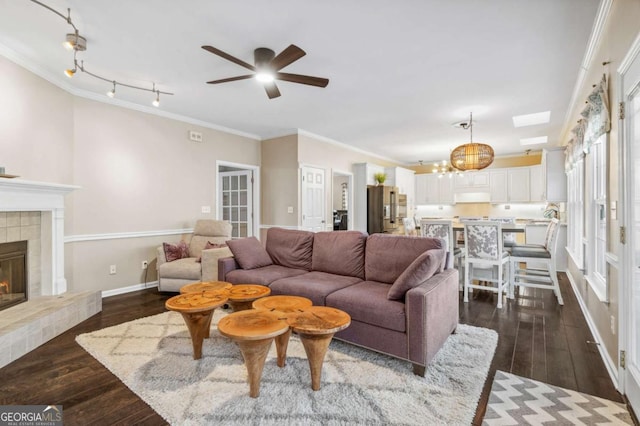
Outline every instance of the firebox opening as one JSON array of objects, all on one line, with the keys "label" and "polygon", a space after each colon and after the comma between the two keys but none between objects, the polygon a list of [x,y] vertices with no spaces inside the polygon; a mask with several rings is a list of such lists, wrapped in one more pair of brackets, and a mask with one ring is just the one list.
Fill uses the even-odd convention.
[{"label": "firebox opening", "polygon": [[2,310],[20,303],[26,302],[28,298],[27,291],[28,286],[27,277],[27,255],[28,241],[18,241],[16,242],[4,243],[0,244],[0,310]]}]

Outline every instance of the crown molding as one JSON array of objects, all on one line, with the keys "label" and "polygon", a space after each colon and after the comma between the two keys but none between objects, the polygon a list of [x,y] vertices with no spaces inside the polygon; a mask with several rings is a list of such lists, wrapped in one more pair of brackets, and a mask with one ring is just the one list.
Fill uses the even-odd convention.
[{"label": "crown molding", "polygon": [[[572,118],[573,109],[576,104],[585,80],[587,71],[591,66],[595,56],[596,50],[600,43],[613,0],[601,0],[598,9],[584,56],[582,61],[580,67],[572,95],[565,114],[564,123],[561,134],[561,138],[565,136],[574,122]],[[560,142],[563,146],[566,143]]]}]

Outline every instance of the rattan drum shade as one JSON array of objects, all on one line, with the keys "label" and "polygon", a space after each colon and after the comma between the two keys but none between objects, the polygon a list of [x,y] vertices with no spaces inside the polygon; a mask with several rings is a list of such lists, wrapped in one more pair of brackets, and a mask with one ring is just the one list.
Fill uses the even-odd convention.
[{"label": "rattan drum shade", "polygon": [[450,163],[456,168],[463,171],[478,170],[488,167],[494,161],[494,152],[491,146],[485,144],[473,142],[459,146],[453,150],[450,156]]}]

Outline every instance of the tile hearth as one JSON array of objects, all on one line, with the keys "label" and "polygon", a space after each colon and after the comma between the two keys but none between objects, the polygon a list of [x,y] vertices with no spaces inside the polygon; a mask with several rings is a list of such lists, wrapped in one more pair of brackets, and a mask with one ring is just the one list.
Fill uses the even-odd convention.
[{"label": "tile hearth", "polygon": [[0,368],[19,358],[37,347],[97,313],[102,310],[102,303],[101,292],[86,292],[74,293],[69,292],[56,296],[43,296],[31,299],[25,303],[0,311]]}]

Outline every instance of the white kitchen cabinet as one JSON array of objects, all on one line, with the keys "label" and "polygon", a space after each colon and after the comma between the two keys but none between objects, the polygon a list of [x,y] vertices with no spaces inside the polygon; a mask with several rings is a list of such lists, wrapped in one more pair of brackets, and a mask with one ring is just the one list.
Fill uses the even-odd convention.
[{"label": "white kitchen cabinet", "polygon": [[448,175],[440,177],[438,180],[439,182],[438,204],[454,204],[454,178]]},{"label": "white kitchen cabinet", "polygon": [[420,174],[415,176],[415,187],[416,205],[441,204],[454,204],[453,187],[453,180],[445,176],[440,177],[436,174],[430,173],[425,174]]},{"label": "white kitchen cabinet", "polygon": [[542,166],[545,184],[545,195],[544,199],[549,202],[567,202],[567,181],[564,167],[565,161],[565,155],[562,149],[556,150],[543,150],[541,167]]},{"label": "white kitchen cabinet", "polygon": [[528,167],[518,167],[516,168],[511,168],[507,169],[508,175],[508,202],[512,203],[523,202],[530,202],[529,169]]},{"label": "white kitchen cabinet", "polygon": [[508,189],[507,178],[508,172],[504,169],[497,169],[489,171],[490,177],[490,201],[493,203],[508,203]]},{"label": "white kitchen cabinet", "polygon": [[541,202],[545,201],[545,179],[542,165],[529,166],[530,186],[530,202]]},{"label": "white kitchen cabinet", "polygon": [[489,190],[490,181],[489,176],[489,172],[485,171],[477,171],[473,172],[463,172],[454,176],[454,190],[457,192],[476,192],[482,190]]}]

